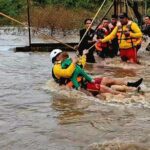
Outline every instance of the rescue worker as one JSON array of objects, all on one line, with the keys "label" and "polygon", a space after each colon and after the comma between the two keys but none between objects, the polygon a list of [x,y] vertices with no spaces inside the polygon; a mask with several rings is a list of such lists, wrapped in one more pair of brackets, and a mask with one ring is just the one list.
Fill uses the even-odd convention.
[{"label": "rescue worker", "polygon": [[[119,48],[118,39],[116,36],[111,42],[111,46],[110,46],[112,50],[111,51],[111,57],[114,57],[118,55]],[[115,28],[117,24],[118,18],[116,15],[112,15],[111,17],[111,21],[109,27],[110,25],[111,32],[112,32],[114,28]]]},{"label": "rescue worker", "polygon": [[143,21],[144,21],[144,25],[142,26],[142,30],[143,34],[149,36],[150,38],[150,16],[144,16]]},{"label": "rescue worker", "polygon": [[113,39],[117,36],[118,38],[119,48],[120,52],[120,56],[123,62],[124,61],[128,61],[132,63],[138,63],[137,56],[137,50],[139,45],[141,45],[141,43],[142,33],[140,29],[136,23],[130,20],[129,19],[127,14],[125,13],[121,13],[119,16],[120,22],[117,23],[117,25],[111,33],[103,39],[101,40],[99,40],[99,42],[104,43],[109,41]]},{"label": "rescue worker", "polygon": [[[95,95],[100,93],[108,93],[117,94],[121,93],[117,91],[110,88],[111,85],[124,85],[135,88],[135,89],[141,84],[143,79],[142,78],[135,82],[128,82],[123,79],[119,79],[104,77],[100,77],[102,78],[95,78],[90,81],[80,82],[80,88],[77,89],[83,88]],[[52,77],[54,78],[55,82],[61,85],[62,84],[66,85],[67,86],[70,81],[71,83],[70,79],[72,76],[75,70],[77,63],[77,58],[72,58],[72,62],[71,63],[68,67],[68,68],[63,69],[62,66],[62,62],[64,58],[63,56],[63,52],[62,51],[58,49],[55,49],[51,52],[50,57],[50,58],[53,64],[54,64],[52,70]]]},{"label": "rescue worker", "polygon": [[112,26],[112,30],[116,27],[118,19],[118,16],[116,15],[112,15],[111,18],[111,23],[113,27]]},{"label": "rescue worker", "polygon": [[[144,25],[142,27],[142,31],[144,35],[150,37],[150,16],[146,15],[148,16],[144,16],[143,21],[144,21]],[[150,51],[150,43],[149,43],[146,48],[147,51]]]},{"label": "rescue worker", "polygon": [[[92,78],[83,70],[85,69],[81,69],[85,66],[81,63],[80,63],[78,64],[77,64],[73,73],[71,77],[70,78],[71,81],[69,85],[68,83],[68,86],[71,86],[76,88],[77,90],[80,86],[80,84],[79,84],[83,77],[86,81],[92,82]],[[67,52],[62,52],[62,59],[61,63],[62,69],[66,69],[67,68],[71,65],[72,61],[72,60],[69,56]],[[82,60],[86,58],[83,58],[84,56],[84,51],[83,51]],[[86,61],[85,59],[84,61]]]},{"label": "rescue worker", "polygon": [[[93,38],[95,32],[92,28],[91,22],[92,24],[92,19],[85,19],[84,23],[85,27],[85,28],[80,30],[80,40],[81,40],[85,33],[88,28],[89,28],[89,29],[82,41],[78,48],[79,54],[80,55],[84,54],[83,53],[84,48],[85,49],[89,49],[94,43]],[[88,64],[89,63],[95,63],[95,59],[94,54],[95,48],[91,48],[87,54],[86,55]]]},{"label": "rescue worker", "polygon": [[[108,35],[109,35],[110,31],[109,27],[109,23],[110,23],[108,19],[107,18],[103,18],[101,26],[100,24],[96,31],[96,35],[94,36],[94,40],[96,41],[100,39],[102,39]],[[110,43],[108,42],[104,43],[98,43],[95,45],[98,55],[102,58],[106,58],[110,56],[110,52],[109,50],[110,46],[109,48]]]}]

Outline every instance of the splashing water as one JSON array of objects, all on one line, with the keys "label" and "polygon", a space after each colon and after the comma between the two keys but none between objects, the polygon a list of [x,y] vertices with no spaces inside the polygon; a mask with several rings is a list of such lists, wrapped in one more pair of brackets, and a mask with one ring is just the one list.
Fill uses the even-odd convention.
[{"label": "splashing water", "polygon": [[[140,58],[141,65],[126,64],[121,62],[119,58],[110,59],[103,61],[97,58],[97,64],[88,64],[85,69],[93,76],[107,76],[127,79],[128,80],[134,80],[144,77],[143,93],[131,92],[121,95],[114,96],[109,94],[98,98],[87,95],[84,93],[74,90],[67,89],[63,87],[58,87],[51,78],[50,72],[51,68],[49,61],[49,53],[15,53],[12,51],[0,51],[0,111],[0,150],[19,150],[21,149],[26,150],[30,149],[35,150],[47,149],[54,150],[77,150],[90,148],[113,149],[112,147],[123,149],[134,149],[138,148],[143,150],[150,147],[150,130],[149,126],[150,122],[150,99],[150,70],[149,53],[145,52],[141,53]],[[46,81],[48,86],[45,88]],[[71,55],[75,55],[72,52]],[[94,143],[98,143],[95,146]]]}]

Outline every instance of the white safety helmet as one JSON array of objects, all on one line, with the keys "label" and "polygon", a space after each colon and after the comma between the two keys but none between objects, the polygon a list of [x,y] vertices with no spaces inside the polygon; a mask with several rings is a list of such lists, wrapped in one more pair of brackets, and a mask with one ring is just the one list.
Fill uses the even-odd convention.
[{"label": "white safety helmet", "polygon": [[54,60],[56,56],[62,52],[62,50],[60,49],[56,49],[52,50],[52,52],[50,54],[50,59],[53,64],[55,60]]}]

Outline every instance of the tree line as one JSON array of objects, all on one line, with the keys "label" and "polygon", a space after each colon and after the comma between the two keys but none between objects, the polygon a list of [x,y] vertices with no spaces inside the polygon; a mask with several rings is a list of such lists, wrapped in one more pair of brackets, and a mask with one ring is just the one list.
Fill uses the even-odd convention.
[{"label": "tree line", "polygon": [[[29,0],[29,1],[33,7],[35,6],[44,7],[52,5],[63,6],[67,8],[81,8],[88,9],[92,11],[91,9],[96,8],[101,5],[102,1],[100,0],[61,0],[63,1],[57,0]],[[13,16],[21,15],[25,10],[27,6],[27,0],[0,0],[0,8],[1,12],[6,13]],[[110,1],[112,0],[107,0]]]},{"label": "tree line", "polygon": [[[67,30],[71,30],[75,28],[81,28],[82,25],[85,18],[92,18],[95,14],[98,9],[101,5],[103,1],[101,0],[61,0],[63,1],[57,0],[28,0],[30,4],[31,25],[39,28],[44,27],[52,29],[62,29],[63,31]],[[0,0],[0,11],[17,19],[23,22],[27,22],[27,0],[4,0]],[[107,0],[107,2],[97,18],[98,21],[103,15],[113,0]],[[15,25],[15,23],[3,17],[0,17],[0,25]],[[130,8],[134,8],[133,12],[134,14],[134,10],[137,16],[138,13],[136,11],[137,11],[136,4],[137,0],[135,0],[134,4],[133,1],[129,1]],[[147,6],[148,10],[147,11],[150,16],[150,0],[147,0]],[[113,12],[113,11],[108,14],[110,16]]]}]

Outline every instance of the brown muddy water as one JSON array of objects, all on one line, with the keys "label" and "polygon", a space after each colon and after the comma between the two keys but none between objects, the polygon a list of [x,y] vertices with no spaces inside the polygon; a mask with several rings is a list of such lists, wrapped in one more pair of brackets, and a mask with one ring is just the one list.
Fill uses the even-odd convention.
[{"label": "brown muddy water", "polygon": [[127,93],[125,97],[120,96],[116,97],[110,95],[105,99],[99,99],[88,96],[76,91],[63,90],[66,92],[61,92],[61,89],[50,82],[50,89],[44,87],[51,76],[50,72],[51,68],[51,65],[49,61],[49,53],[15,53],[11,51],[0,51],[0,150],[80,150],[84,149],[91,150],[146,150],[150,149],[150,96],[149,92],[150,86],[150,53],[143,53],[140,57],[141,61],[141,65],[136,65],[120,63],[119,59],[117,58],[113,60],[102,61],[98,64],[93,65],[89,64],[86,66],[86,70],[92,75],[108,76],[133,80],[143,76],[144,79],[143,92],[139,93],[135,92]]}]

